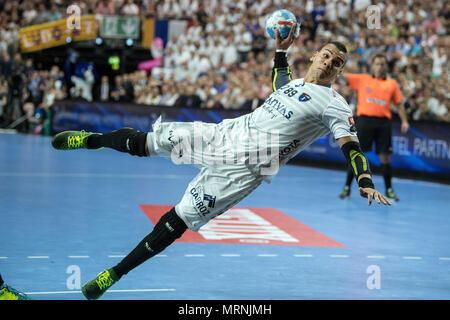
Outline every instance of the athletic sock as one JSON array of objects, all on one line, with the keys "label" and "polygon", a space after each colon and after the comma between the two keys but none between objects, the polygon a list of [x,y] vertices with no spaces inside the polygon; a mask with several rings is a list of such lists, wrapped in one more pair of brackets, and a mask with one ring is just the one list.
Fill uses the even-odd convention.
[{"label": "athletic sock", "polygon": [[111,148],[121,152],[126,152],[132,154],[130,155],[147,156],[145,146],[147,138],[147,132],[141,132],[137,130],[129,128],[124,128],[122,129],[103,134],[93,134],[87,138],[87,147],[90,149],[95,149],[103,147]]},{"label": "athletic sock", "polygon": [[354,179],[354,175],[353,171],[351,167],[348,167],[347,174],[346,182],[345,185],[349,187],[350,187]]},{"label": "athletic sock", "polygon": [[386,190],[392,187],[392,182],[391,184],[392,176],[392,169],[390,164],[389,163],[387,164],[381,164],[381,166],[380,166],[383,176],[385,183]]},{"label": "athletic sock", "polygon": [[123,260],[113,267],[113,269],[119,278],[149,259],[162,251],[171,244],[186,231],[187,227],[183,220],[177,216],[174,207],[173,209],[161,217],[161,218],[155,226],[152,232],[145,237],[141,241]]}]

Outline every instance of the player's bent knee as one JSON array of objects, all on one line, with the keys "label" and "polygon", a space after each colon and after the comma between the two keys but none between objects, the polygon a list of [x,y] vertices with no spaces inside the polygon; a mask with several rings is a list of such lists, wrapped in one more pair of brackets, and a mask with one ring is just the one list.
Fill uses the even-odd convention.
[{"label": "player's bent knee", "polygon": [[155,226],[153,231],[149,235],[149,240],[153,245],[152,249],[157,252],[159,252],[163,250],[177,239],[181,237],[183,233],[187,230],[187,227],[183,220],[178,216],[174,207],[171,210],[162,216]]},{"label": "player's bent knee", "polygon": [[135,130],[134,132],[130,133],[128,140],[127,138],[127,143],[126,148],[127,146],[128,151],[131,155],[135,155],[140,157],[144,156],[148,156],[147,150],[146,145],[147,147],[147,134],[146,132],[142,132]]}]

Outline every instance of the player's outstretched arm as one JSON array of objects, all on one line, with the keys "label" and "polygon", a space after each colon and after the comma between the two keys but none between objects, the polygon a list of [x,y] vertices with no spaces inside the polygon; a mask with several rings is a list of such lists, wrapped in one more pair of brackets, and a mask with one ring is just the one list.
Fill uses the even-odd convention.
[{"label": "player's outstretched arm", "polygon": [[371,205],[373,199],[378,203],[382,203],[385,205],[391,205],[391,203],[379,192],[375,189],[372,181],[369,163],[360,146],[358,138],[353,136],[349,136],[338,139],[338,142],[349,164],[352,168],[359,186],[359,192],[362,197],[368,198],[368,205]]},{"label": "player's outstretched arm", "polygon": [[286,38],[282,39],[278,30],[275,30],[276,37],[275,48],[276,50],[274,60],[274,66],[272,70],[272,87],[273,91],[275,91],[288,83],[292,80],[292,73],[288,64],[287,58],[286,56],[287,50],[291,45],[295,39],[295,31],[296,27],[295,26],[291,28],[290,34]]}]

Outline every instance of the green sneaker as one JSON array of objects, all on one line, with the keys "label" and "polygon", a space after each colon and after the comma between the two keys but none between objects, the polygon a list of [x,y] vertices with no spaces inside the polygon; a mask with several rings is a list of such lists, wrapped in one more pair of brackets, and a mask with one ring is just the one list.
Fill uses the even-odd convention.
[{"label": "green sneaker", "polygon": [[[58,134],[53,137],[52,141],[52,145],[55,149],[62,150],[71,150],[84,148],[85,149],[89,149],[87,146],[87,138],[92,135],[102,135],[98,133],[92,133],[83,131],[65,131]],[[97,149],[103,149],[102,147]]]},{"label": "green sneaker", "polygon": [[392,188],[388,188],[386,191],[386,196],[390,199],[394,200],[395,201],[399,201],[399,199],[396,194]]},{"label": "green sneaker", "polygon": [[112,268],[106,270],[102,272],[94,279],[85,284],[82,288],[82,292],[85,297],[89,300],[94,300],[98,299],[115,283],[120,279],[116,274]]},{"label": "green sneaker", "polygon": [[342,191],[339,195],[339,198],[344,199],[350,196],[350,187],[348,186],[344,186],[344,187]]},{"label": "green sneaker", "polygon": [[0,287],[0,300],[33,300],[32,298],[28,296],[24,293],[4,284]]}]

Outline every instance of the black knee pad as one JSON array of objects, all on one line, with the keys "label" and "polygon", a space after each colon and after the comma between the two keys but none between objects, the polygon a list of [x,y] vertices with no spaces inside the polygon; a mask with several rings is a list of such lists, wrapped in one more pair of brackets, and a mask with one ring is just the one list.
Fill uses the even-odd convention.
[{"label": "black knee pad", "polygon": [[102,141],[102,146],[109,147],[121,152],[124,152],[142,157],[143,156],[147,156],[145,148],[146,143],[147,133],[137,130],[130,128],[124,128],[99,136]]},{"label": "black knee pad", "polygon": [[151,248],[146,248],[157,254],[163,250],[177,239],[181,237],[183,233],[187,230],[187,227],[183,220],[177,215],[174,207],[171,210],[162,216],[155,226],[153,230],[147,237],[147,242]]},{"label": "black knee pad", "polygon": [[139,130],[125,128],[120,130],[127,130],[127,136],[125,140],[125,149],[126,147],[128,153],[141,157],[143,156],[147,156],[145,148],[147,136],[147,133],[138,131]]}]

